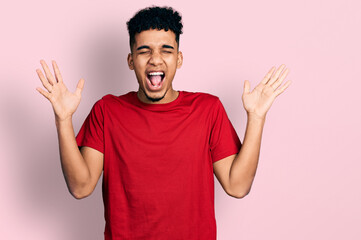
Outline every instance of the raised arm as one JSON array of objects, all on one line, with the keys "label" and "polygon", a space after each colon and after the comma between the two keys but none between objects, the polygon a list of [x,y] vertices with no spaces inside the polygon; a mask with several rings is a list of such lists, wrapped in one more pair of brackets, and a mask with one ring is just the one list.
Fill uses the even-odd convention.
[{"label": "raised arm", "polygon": [[68,90],[64,83],[58,67],[55,61],[52,61],[52,65],[55,73],[55,79],[44,60],[41,60],[40,62],[44,70],[46,77],[45,77],[40,69],[38,69],[36,71],[46,91],[40,87],[36,88],[43,96],[49,100],[53,108],[55,116],[55,120],[58,136],[60,156],[62,169],[67,186],[71,194],[78,199],[84,198],[92,193],[101,174],[103,167],[103,153],[89,147],[82,147],[80,152],[76,142],[72,121],[72,116],[76,110],[81,100],[81,94],[84,84],[84,80],[80,79],[77,85],[76,91],[73,93]]},{"label": "raised arm", "polygon": [[257,169],[260,151],[262,134],[265,122],[266,114],[277,96],[281,94],[291,83],[290,80],[281,86],[289,71],[282,63],[274,75],[275,67],[272,67],[261,82],[255,87],[253,91],[250,91],[250,83],[246,80],[244,84],[244,90],[242,98],[244,107],[247,113],[247,125],[242,147],[238,154],[229,156],[216,162],[213,164],[214,172],[217,178],[226,192],[231,196],[238,198],[242,198],[247,195],[250,191]]}]

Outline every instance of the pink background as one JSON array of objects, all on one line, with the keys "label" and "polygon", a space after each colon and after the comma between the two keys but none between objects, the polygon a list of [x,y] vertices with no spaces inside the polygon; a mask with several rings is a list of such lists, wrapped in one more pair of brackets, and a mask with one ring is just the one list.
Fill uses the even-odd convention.
[{"label": "pink background", "polygon": [[243,143],[246,117],[241,98],[244,80],[250,80],[252,90],[271,67],[285,64],[291,70],[287,78],[293,81],[290,87],[278,97],[268,113],[263,135],[259,166],[251,193],[241,200],[229,197],[216,180],[216,215],[219,240],[248,240],[361,239],[361,186],[360,138],[361,68],[361,2],[357,0],[315,0],[293,1],[285,0],[225,1],[98,1],[13,0],[0,5],[0,77],[1,81],[0,122],[1,165],[0,170],[0,238],[9,240],[18,239],[45,239],[49,240],[102,239],[104,227],[100,180],[94,193],[86,199],[76,200],[68,193],[60,165],[55,125],[51,104],[34,89],[41,84],[34,70],[41,68],[40,59],[57,61],[66,84],[72,91],[81,77],[86,80],[82,101],[73,119],[76,133],[94,102],[107,93],[119,95],[137,89],[135,74],[126,67],[126,56],[129,51],[126,22],[136,11],[153,3],[172,6],[183,15],[184,31],[179,46],[184,55],[184,66],[177,72],[173,88],[180,90],[209,92],[220,97],[234,126]]}]

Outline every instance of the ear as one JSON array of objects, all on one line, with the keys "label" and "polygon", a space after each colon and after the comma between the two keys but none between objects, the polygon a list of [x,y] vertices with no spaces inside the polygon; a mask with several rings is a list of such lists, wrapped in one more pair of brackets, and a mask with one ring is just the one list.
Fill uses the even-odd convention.
[{"label": "ear", "polygon": [[177,61],[177,66],[178,70],[182,65],[183,61],[183,55],[181,51],[178,52]]},{"label": "ear", "polygon": [[129,53],[127,58],[128,66],[130,70],[134,70],[134,64],[133,60],[132,55],[133,54]]}]

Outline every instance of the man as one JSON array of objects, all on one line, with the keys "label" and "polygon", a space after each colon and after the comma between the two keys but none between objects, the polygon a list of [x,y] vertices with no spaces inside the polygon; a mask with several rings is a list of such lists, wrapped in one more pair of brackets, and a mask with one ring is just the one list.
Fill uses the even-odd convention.
[{"label": "man", "polygon": [[245,81],[242,99],[248,118],[244,141],[242,145],[218,98],[209,94],[173,90],[172,83],[177,69],[182,66],[183,56],[179,49],[179,35],[183,32],[180,14],[171,8],[150,7],[139,11],[127,24],[130,37],[131,52],[128,56],[129,69],[134,70],[139,86],[138,91],[119,96],[107,95],[96,102],[76,138],[72,124],[72,116],[79,104],[84,83],[83,78],[79,81],[75,93],[69,92],[64,84],[56,61],[52,62],[55,73],[55,79],[45,62],[40,60],[47,78],[37,69],[38,75],[47,91],[37,87],[38,91],[50,101],[54,110],[58,135],[62,168],[69,191],[77,199],[84,198],[92,193],[103,170],[103,197],[105,209],[105,239],[203,239],[207,240],[216,239],[216,224],[214,212],[214,192],[213,171],[227,194],[236,198],[242,198],[249,193],[257,168],[262,132],[267,112],[275,98],[289,86],[290,80],[278,89],[289,71],[283,65],[275,72],[274,66],[251,93],[249,81]]}]

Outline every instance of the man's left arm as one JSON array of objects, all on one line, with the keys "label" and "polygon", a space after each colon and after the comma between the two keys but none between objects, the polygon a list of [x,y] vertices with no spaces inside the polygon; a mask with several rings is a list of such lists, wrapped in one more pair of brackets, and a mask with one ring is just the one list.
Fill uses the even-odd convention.
[{"label": "man's left arm", "polygon": [[281,74],[286,65],[282,64],[273,76],[276,67],[271,68],[264,78],[255,88],[251,93],[250,90],[250,84],[246,79],[244,86],[244,90],[242,98],[244,107],[247,113],[247,124],[243,143],[240,151],[237,155],[232,155],[218,161],[213,164],[214,173],[224,189],[229,195],[237,198],[241,198],[247,195],[249,192],[255,176],[258,164],[261,143],[262,133],[266,117],[266,114],[276,97],[280,94],[292,83],[289,79],[282,87],[278,88],[282,83],[288,73],[288,68]]}]

